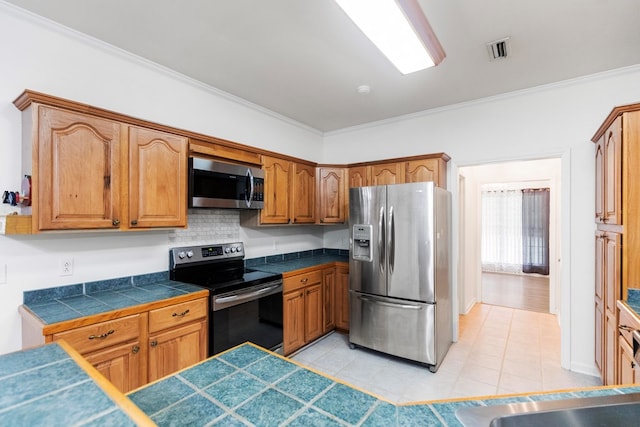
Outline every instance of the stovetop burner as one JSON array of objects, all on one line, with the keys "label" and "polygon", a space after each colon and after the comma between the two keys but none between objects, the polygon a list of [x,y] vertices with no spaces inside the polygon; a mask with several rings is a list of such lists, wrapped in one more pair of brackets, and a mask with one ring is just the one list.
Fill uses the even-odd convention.
[{"label": "stovetop burner", "polygon": [[277,280],[282,278],[281,274],[265,272],[252,269],[244,269],[244,246],[242,242],[199,246],[179,247],[170,249],[170,263],[169,270],[171,279],[178,281],[189,283],[208,288],[215,294],[227,292]]}]

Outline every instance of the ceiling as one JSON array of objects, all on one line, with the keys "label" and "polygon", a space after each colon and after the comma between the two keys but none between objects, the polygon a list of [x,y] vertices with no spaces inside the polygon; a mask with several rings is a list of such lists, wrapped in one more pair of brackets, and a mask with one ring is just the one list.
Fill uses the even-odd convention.
[{"label": "ceiling", "polygon": [[[353,24],[333,0],[188,0],[179,2],[174,0],[6,0],[11,3],[169,68],[206,84],[297,121],[322,132],[327,132],[467,101],[610,70],[640,63],[640,2],[636,0],[418,0],[448,56],[439,66],[402,76]],[[510,36],[511,54],[507,59],[491,61],[485,43]],[[371,91],[367,96],[356,92],[359,85],[370,85]]]}]

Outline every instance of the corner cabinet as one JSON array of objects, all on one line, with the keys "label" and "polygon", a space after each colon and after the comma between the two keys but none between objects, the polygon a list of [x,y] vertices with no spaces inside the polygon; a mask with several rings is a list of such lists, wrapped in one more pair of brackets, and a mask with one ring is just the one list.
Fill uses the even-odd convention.
[{"label": "corner cabinet", "polygon": [[328,224],[345,223],[347,219],[348,198],[346,180],[347,168],[323,167],[317,168],[318,208],[318,213],[317,217],[320,224]]},{"label": "corner cabinet", "polygon": [[[64,108],[35,102],[30,99],[30,93],[25,92],[15,103],[23,112],[23,150],[32,163],[23,169],[32,177],[32,232],[55,230],[87,230],[104,229],[127,230],[161,227],[185,227],[187,208],[188,140],[184,137],[128,124],[109,118],[107,114],[91,114],[78,111],[92,111],[89,107],[67,101]],[[60,102],[55,98],[46,98],[42,101]]]},{"label": "corner cabinet", "polygon": [[203,360],[207,357],[208,340],[207,325],[208,290],[186,298],[194,298],[186,301],[184,296],[127,308],[120,310],[48,325],[44,324],[24,307],[20,307],[23,331],[23,347],[26,348],[58,340],[64,340],[92,364],[101,374],[121,391],[126,392]]},{"label": "corner cabinet", "polygon": [[596,270],[594,304],[595,326],[595,361],[605,385],[619,384],[628,375],[622,373],[621,368],[626,366],[619,352],[619,348],[625,348],[618,326],[618,300],[626,300],[628,287],[640,288],[640,265],[636,260],[640,252],[640,241],[637,237],[640,233],[640,192],[635,188],[640,180],[640,103],[614,108],[591,139],[595,144],[595,205],[594,214],[596,226],[595,251]]}]

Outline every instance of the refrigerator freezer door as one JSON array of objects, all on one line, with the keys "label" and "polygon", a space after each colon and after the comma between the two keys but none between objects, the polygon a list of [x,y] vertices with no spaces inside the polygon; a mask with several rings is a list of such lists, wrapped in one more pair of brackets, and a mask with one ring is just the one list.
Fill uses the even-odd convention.
[{"label": "refrigerator freezer door", "polygon": [[351,291],[350,296],[350,333],[349,338],[351,343],[386,353],[430,365],[438,365],[434,330],[436,305],[394,299],[390,298],[367,295]]},{"label": "refrigerator freezer door", "polygon": [[397,298],[428,302],[435,302],[434,266],[435,246],[434,186],[432,182],[392,185],[387,186],[387,221],[388,239],[387,250],[389,262],[388,275],[387,296]]},{"label": "refrigerator freezer door", "polygon": [[[350,289],[373,294],[385,295],[387,291],[386,286],[386,273],[387,269],[386,258],[386,187],[382,186],[371,187],[351,188],[349,192],[349,227],[350,231],[351,253],[349,268]],[[362,260],[362,253],[358,250],[363,248],[354,248],[354,225],[369,226],[370,240],[370,254],[367,258],[371,260]]]}]

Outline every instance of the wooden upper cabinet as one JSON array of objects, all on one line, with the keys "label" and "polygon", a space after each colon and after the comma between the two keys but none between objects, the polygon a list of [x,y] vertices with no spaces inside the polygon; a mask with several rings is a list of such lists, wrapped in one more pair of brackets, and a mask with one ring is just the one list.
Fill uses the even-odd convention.
[{"label": "wooden upper cabinet", "polygon": [[347,195],[345,189],[345,181],[346,169],[342,168],[334,168],[322,167],[317,170],[318,178],[318,221],[323,224],[340,223],[344,223],[347,217],[346,213],[347,207]]},{"label": "wooden upper cabinet", "polygon": [[405,165],[405,183],[422,182],[433,181],[438,187],[446,188],[446,162],[441,158],[431,158],[427,159],[408,161]]},{"label": "wooden upper cabinet", "polygon": [[292,168],[293,172],[292,177],[292,190],[290,199],[291,209],[291,216],[295,224],[309,223],[315,223],[315,188],[316,184],[315,173],[315,166],[292,162]]},{"label": "wooden upper cabinet", "polygon": [[376,186],[377,185],[398,184],[404,182],[404,163],[400,162],[396,163],[376,164],[371,166],[371,176],[370,185]]},{"label": "wooden upper cabinet", "polygon": [[130,127],[129,132],[129,226],[134,228],[139,227],[182,227],[187,225],[187,207],[188,139],[171,134],[137,127]]},{"label": "wooden upper cabinet", "polygon": [[370,167],[366,166],[350,167],[349,170],[349,188],[356,187],[361,187],[368,186],[370,181]]},{"label": "wooden upper cabinet", "polygon": [[264,207],[260,213],[260,222],[264,224],[288,224],[290,221],[290,212],[291,164],[288,160],[267,156],[263,156],[263,169],[265,174],[264,195]]},{"label": "wooden upper cabinet", "polygon": [[622,224],[621,211],[622,183],[622,116],[619,116],[610,126],[596,144],[596,197],[595,218],[597,223],[614,224]]},{"label": "wooden upper cabinet", "polygon": [[120,166],[121,128],[120,123],[83,114],[42,106],[36,106],[37,118],[34,124],[38,138],[34,138],[33,155],[33,193],[36,198],[33,204],[33,213],[37,221],[33,230],[82,229],[112,228],[119,223],[121,217],[120,206]]}]

